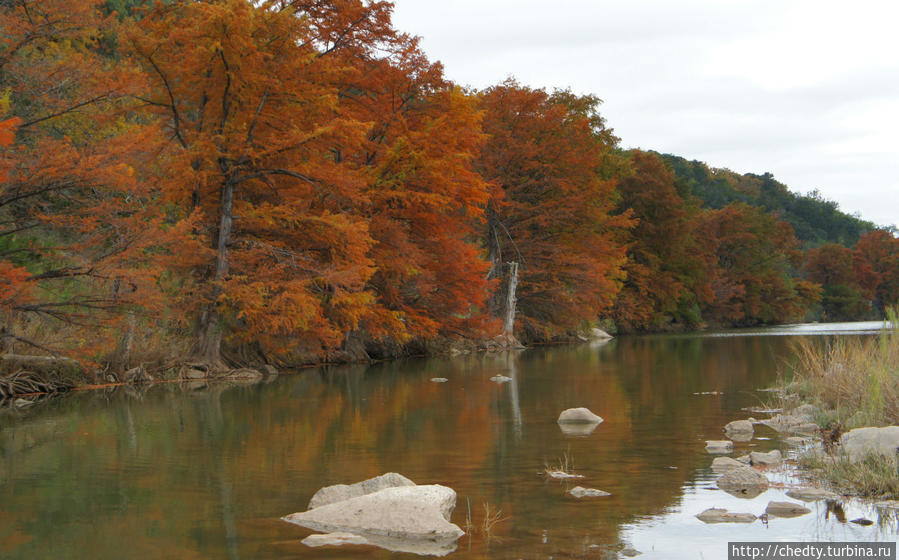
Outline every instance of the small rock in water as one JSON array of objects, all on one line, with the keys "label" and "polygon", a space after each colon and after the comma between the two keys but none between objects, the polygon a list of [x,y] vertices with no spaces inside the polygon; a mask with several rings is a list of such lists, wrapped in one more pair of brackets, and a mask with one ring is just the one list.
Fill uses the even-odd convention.
[{"label": "small rock in water", "polygon": [[439,377],[435,377],[430,379],[431,382],[440,383],[444,383],[448,382],[448,378]]},{"label": "small rock in water", "polygon": [[874,521],[864,518],[859,518],[849,521],[852,523],[857,524],[863,526],[868,526],[873,525]]},{"label": "small rock in water", "polygon": [[724,428],[724,432],[727,434],[734,433],[734,434],[743,433],[753,434],[754,430],[753,424],[748,420],[737,420],[727,424]]},{"label": "small rock in water", "polygon": [[342,532],[335,532],[326,534],[314,534],[310,535],[301,541],[305,545],[310,547],[331,546],[354,545],[363,545],[370,544],[364,537],[350,533]]},{"label": "small rock in water", "polygon": [[575,408],[567,409],[561,412],[557,422],[561,424],[564,423],[578,423],[597,424],[603,422],[603,418],[595,414],[587,408],[581,407],[579,408]]},{"label": "small rock in water", "polygon": [[715,470],[726,470],[736,468],[743,468],[746,466],[744,464],[736,460],[729,457],[716,457],[712,463],[711,468]]},{"label": "small rock in water", "polygon": [[708,440],[706,443],[706,452],[714,454],[722,454],[731,453],[733,450],[733,442],[728,440]]},{"label": "small rock in water", "polygon": [[760,452],[754,452],[750,453],[750,464],[764,466],[768,467],[779,466],[783,461],[781,452],[778,450],[774,450],[766,453]]},{"label": "small rock in water", "polygon": [[766,477],[754,469],[744,466],[745,467],[732,469],[728,471],[719,478],[717,482],[718,487],[725,491],[737,493],[742,496],[754,496],[759,494],[763,490],[768,488],[769,484]]},{"label": "small rock in water", "polygon": [[14,401],[14,405],[19,408],[22,408],[30,406],[34,404],[34,402],[26,399],[18,398]]},{"label": "small rock in water", "polygon": [[628,546],[621,550],[620,554],[626,557],[633,557],[643,554],[632,547]]},{"label": "small rock in water", "polygon": [[811,510],[799,504],[788,502],[782,502],[772,501],[768,503],[765,511],[768,515],[785,518],[796,517],[810,513]]},{"label": "small rock in water", "polygon": [[757,518],[754,514],[748,513],[730,513],[727,509],[717,508],[710,508],[695,516],[705,523],[709,524],[718,523],[753,523]]},{"label": "small rock in water", "polygon": [[502,375],[498,375],[490,378],[490,380],[495,382],[498,383],[504,383],[508,382],[512,380],[512,378],[507,376]]},{"label": "small rock in water", "polygon": [[795,488],[788,491],[786,496],[804,501],[829,500],[834,500],[839,498],[838,494],[819,488],[807,487],[809,488]]},{"label": "small rock in water", "polygon": [[569,491],[569,493],[576,498],[593,497],[601,497],[610,496],[611,494],[607,492],[601,490],[590,488],[585,488],[578,486],[576,486]]}]

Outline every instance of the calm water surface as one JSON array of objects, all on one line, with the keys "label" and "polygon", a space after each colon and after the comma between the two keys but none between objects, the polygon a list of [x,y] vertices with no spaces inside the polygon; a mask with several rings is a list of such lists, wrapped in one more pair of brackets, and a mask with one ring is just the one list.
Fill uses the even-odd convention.
[{"label": "calm water surface", "polygon": [[[23,412],[6,407],[0,413],[0,558],[381,558],[399,556],[373,549],[310,549],[298,542],[310,532],[278,520],[281,515],[304,510],[311,495],[323,485],[353,482],[394,470],[419,483],[439,483],[455,488],[460,498],[452,521],[463,526],[469,510],[474,525],[482,523],[485,502],[503,513],[489,540],[477,533],[459,540],[456,558],[599,558],[603,545],[629,544],[644,554],[639,558],[725,559],[728,540],[897,540],[897,522],[860,503],[846,504],[846,518],[869,517],[877,522],[868,528],[841,521],[820,503],[807,516],[746,525],[705,525],[693,516],[711,506],[760,514],[769,500],[786,499],[783,489],[773,488],[757,498],[744,501],[716,489],[704,440],[720,438],[723,424],[751,414],[742,409],[762,404],[768,395],[755,389],[772,385],[798,337],[852,331],[870,334],[876,325],[792,327],[733,335],[625,337],[604,344],[532,349],[518,353],[407,361],[372,366],[308,370],[253,386],[213,386],[198,390],[171,385],[136,391],[80,394],[40,403]],[[584,479],[577,484],[611,492],[611,497],[580,502],[566,495],[569,484],[544,479],[537,473],[567,455]],[[606,419],[588,436],[565,436],[555,421],[561,409],[585,405]],[[780,446],[777,435],[761,427],[753,441],[736,445],[736,455]],[[769,475],[775,481],[792,482],[789,471]],[[488,378],[502,373],[514,381],[498,385]],[[431,377],[448,377],[448,383],[431,383]]]}]

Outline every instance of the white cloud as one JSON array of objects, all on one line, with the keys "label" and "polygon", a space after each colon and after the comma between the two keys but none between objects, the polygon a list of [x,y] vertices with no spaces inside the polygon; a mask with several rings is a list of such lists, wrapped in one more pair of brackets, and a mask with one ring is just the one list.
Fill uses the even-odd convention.
[{"label": "white cloud", "polygon": [[859,0],[848,2],[792,0],[558,0],[552,3],[529,0],[395,0],[395,26],[422,38],[422,47],[432,59],[443,61],[448,77],[461,84],[482,88],[499,82],[511,75],[531,87],[572,88],[575,92],[596,94],[605,101],[602,112],[625,146],[660,150],[740,172],[770,172],[798,193],[817,188],[847,211],[882,224],[899,223],[899,140],[899,35],[893,29],[899,19],[899,4],[890,0]]}]

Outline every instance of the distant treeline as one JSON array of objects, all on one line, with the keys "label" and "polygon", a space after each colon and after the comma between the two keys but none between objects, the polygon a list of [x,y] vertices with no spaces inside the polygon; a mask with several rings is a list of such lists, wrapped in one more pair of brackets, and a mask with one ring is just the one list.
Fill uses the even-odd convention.
[{"label": "distant treeline", "polygon": [[809,319],[873,318],[899,299],[899,243],[891,233],[843,213],[818,195],[797,196],[769,175],[740,175],[669,155],[621,150],[594,96],[536,89],[508,80],[479,92],[460,88],[420,51],[417,40],[392,28],[390,2],[351,0],[176,0],[152,5],[130,0],[14,0],[0,3],[0,253],[0,351],[60,352],[101,367],[119,368],[177,358],[218,366],[267,360],[290,364],[429,351],[460,339],[541,342],[569,338],[598,325],[629,332],[757,325]]}]

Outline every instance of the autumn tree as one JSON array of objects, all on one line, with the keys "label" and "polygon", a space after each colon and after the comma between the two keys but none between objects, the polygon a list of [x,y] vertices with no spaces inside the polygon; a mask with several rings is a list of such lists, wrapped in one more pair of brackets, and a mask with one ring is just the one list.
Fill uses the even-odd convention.
[{"label": "autumn tree", "polygon": [[483,142],[477,101],[443,77],[441,65],[429,62],[418,47],[418,41],[391,28],[389,2],[291,2],[309,21],[317,41],[344,71],[334,85],[340,93],[340,112],[345,118],[368,124],[361,152],[341,150],[339,157],[363,168],[368,181],[365,190],[367,204],[360,209],[374,243],[369,253],[375,270],[366,287],[376,300],[361,324],[359,336],[369,339],[387,338],[400,343],[411,339],[427,340],[438,335],[472,334],[479,329],[486,288],[486,266],[478,247],[476,229],[487,200],[487,185],[473,169],[473,160]]},{"label": "autumn tree", "polygon": [[853,261],[853,250],[830,242],[807,252],[803,269],[807,279],[822,286],[821,306],[824,320],[837,321],[855,320],[863,317],[870,311],[870,303],[864,295],[857,279]]},{"label": "autumn tree", "polygon": [[698,235],[709,254],[714,256],[714,265],[706,271],[713,293],[711,301],[703,306],[703,316],[715,324],[743,326],[800,320],[819,296],[818,288],[813,283],[796,278],[795,269],[801,262],[801,253],[797,250],[798,243],[789,224],[780,221],[760,208],[738,203],[702,215]]},{"label": "autumn tree", "polygon": [[635,151],[631,153],[632,174],[618,181],[617,190],[620,196],[619,212],[630,210],[638,221],[631,234],[624,267],[626,278],[616,301],[613,316],[617,327],[622,331],[696,328],[700,322],[699,303],[710,301],[710,287],[706,281],[704,272],[709,263],[702,253],[695,238],[697,205],[684,198],[677,190],[673,173],[657,155],[647,152]]},{"label": "autumn tree", "polygon": [[152,88],[140,98],[146,112],[165,125],[166,137],[160,148],[159,188],[182,217],[196,220],[195,236],[206,246],[202,253],[184,255],[193,284],[184,293],[184,307],[196,318],[197,340],[195,358],[216,368],[222,367],[222,339],[227,333],[241,340],[255,340],[274,351],[287,335],[305,338],[314,352],[338,345],[344,332],[355,327],[371,299],[363,289],[373,270],[367,252],[372,244],[367,225],[352,209],[364,204],[365,177],[340,154],[360,152],[366,125],[340,116],[335,74],[347,71],[329,54],[340,46],[317,41],[313,21],[289,3],[225,0],[207,3],[181,2],[168,6],[158,5],[138,22],[129,37],[132,54],[152,79]]},{"label": "autumn tree", "polygon": [[[4,33],[0,41],[0,87],[5,88],[4,111],[13,114],[18,131],[15,143],[7,126],[3,142],[10,145],[0,155],[0,216],[0,245],[5,268],[16,272],[20,287],[5,294],[6,326],[13,318],[9,315],[27,313],[95,327],[112,327],[121,317],[124,309],[141,301],[150,303],[154,280],[145,260],[154,238],[149,232],[162,221],[156,209],[142,205],[147,199],[134,173],[136,147],[143,145],[142,129],[126,118],[134,75],[126,65],[113,63],[103,52],[101,37],[115,29],[115,23],[103,14],[97,1],[77,2],[15,0],[0,7]],[[98,348],[96,344],[77,342],[69,347],[83,357]],[[100,341],[115,337],[96,336],[90,339]]]},{"label": "autumn tree", "polygon": [[861,236],[853,250],[853,257],[854,269],[857,281],[864,293],[870,300],[874,310],[882,317],[887,307],[899,305],[899,239],[889,232],[884,230],[873,230]]},{"label": "autumn tree", "polygon": [[[576,96],[564,90],[550,94],[508,81],[483,91],[484,129],[489,138],[478,161],[480,173],[494,188],[487,208],[486,243],[491,268],[488,276],[500,285],[509,285],[503,272],[505,263],[518,263],[520,274],[517,298],[520,323],[516,330],[530,339],[545,339],[595,319],[599,313],[611,307],[617,292],[625,250],[620,234],[630,223],[625,216],[612,216],[614,183],[602,174],[616,140],[598,112],[599,99],[592,96]],[[501,290],[495,291],[489,307],[494,315],[503,316],[510,297]]]}]

